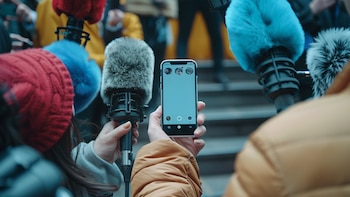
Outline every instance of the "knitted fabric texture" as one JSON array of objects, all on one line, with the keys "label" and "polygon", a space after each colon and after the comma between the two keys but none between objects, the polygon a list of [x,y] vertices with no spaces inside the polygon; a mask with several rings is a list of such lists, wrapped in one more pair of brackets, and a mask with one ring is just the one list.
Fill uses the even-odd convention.
[{"label": "knitted fabric texture", "polygon": [[56,56],[49,52],[41,49],[28,49],[22,51],[0,55],[0,82],[8,85],[17,98],[19,106],[19,112],[21,117],[20,132],[25,143],[35,148],[41,152],[44,152],[51,148],[61,137],[67,129],[70,124],[73,113],[72,107],[73,103],[74,93],[72,80],[66,67]]}]

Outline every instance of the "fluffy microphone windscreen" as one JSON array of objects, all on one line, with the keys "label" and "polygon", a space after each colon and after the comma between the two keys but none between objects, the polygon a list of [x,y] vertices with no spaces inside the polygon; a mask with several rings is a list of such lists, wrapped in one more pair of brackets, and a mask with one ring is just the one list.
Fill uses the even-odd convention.
[{"label": "fluffy microphone windscreen", "polygon": [[142,40],[126,37],[122,37],[114,40],[107,45],[105,51],[105,60],[102,73],[102,84],[100,93],[104,103],[108,104],[111,95],[119,91],[132,90],[136,90],[142,93],[144,104],[147,104],[151,100],[152,96],[153,74],[155,60],[153,50],[149,47],[147,43]]},{"label": "fluffy microphone windscreen", "polygon": [[97,63],[93,60],[89,59],[89,56],[85,48],[74,42],[65,39],[54,42],[42,49],[44,49],[54,54],[57,58],[61,60],[68,70],[73,82],[74,92],[74,102],[75,114],[79,113],[88,107],[88,106],[98,94],[100,89],[101,79],[101,70]]},{"label": "fluffy microphone windscreen", "polygon": [[69,16],[72,16],[77,19],[82,20],[86,20],[91,24],[97,23],[102,17],[106,2],[106,0],[53,0],[52,3],[53,8],[55,12],[60,16],[63,12],[64,13]]},{"label": "fluffy microphone windscreen", "polygon": [[324,95],[326,91],[330,86],[333,82],[336,76],[343,68],[346,64],[350,58],[350,29],[340,28],[333,28],[321,31],[315,39],[307,52],[306,61],[311,76],[313,80],[313,91],[314,97],[318,97]]},{"label": "fluffy microphone windscreen", "polygon": [[227,9],[225,18],[231,50],[243,69],[249,72],[255,73],[258,65],[256,61],[260,54],[269,50],[275,47],[283,47],[289,50],[291,60],[296,61],[300,56],[304,49],[304,33],[301,25],[299,21],[287,0],[232,0]]}]

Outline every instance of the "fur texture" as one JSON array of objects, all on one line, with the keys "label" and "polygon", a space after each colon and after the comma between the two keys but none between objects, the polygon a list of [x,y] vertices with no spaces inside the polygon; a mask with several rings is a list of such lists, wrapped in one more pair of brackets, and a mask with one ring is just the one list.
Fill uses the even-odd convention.
[{"label": "fur texture", "polygon": [[102,17],[106,2],[106,0],[53,0],[52,3],[53,8],[55,12],[59,15],[63,13],[70,15],[80,20],[86,20],[91,24],[97,23]]},{"label": "fur texture", "polygon": [[67,68],[73,81],[74,91],[74,103],[75,113],[79,113],[85,109],[91,103],[98,93],[100,89],[101,79],[101,72],[100,68],[96,62],[92,60],[89,60],[89,56],[85,48],[74,42],[64,39],[55,42],[43,48],[49,51],[57,56],[63,63]]},{"label": "fur texture", "polygon": [[348,61],[350,57],[350,29],[340,28],[332,28],[320,32],[315,39],[314,43],[311,43],[311,46],[307,52],[306,62],[312,78],[314,83],[313,86],[313,91],[314,97],[319,97],[323,95],[333,82],[336,75],[341,71]]},{"label": "fur texture", "polygon": [[256,61],[257,57],[259,57],[261,53],[275,47],[280,46],[284,47],[290,51],[292,61],[296,61],[300,56],[304,49],[304,33],[301,25],[299,21],[287,0],[232,0],[226,12],[225,18],[231,50],[244,70],[250,72],[255,73],[255,70],[258,65]]},{"label": "fur texture", "polygon": [[132,89],[140,91],[144,94],[144,104],[147,104],[151,100],[152,96],[153,75],[154,67],[154,55],[153,51],[145,41],[126,37],[122,37],[114,40],[107,45],[105,52],[105,60],[102,73],[102,77],[101,96],[105,104],[109,103],[110,96],[119,89]]}]

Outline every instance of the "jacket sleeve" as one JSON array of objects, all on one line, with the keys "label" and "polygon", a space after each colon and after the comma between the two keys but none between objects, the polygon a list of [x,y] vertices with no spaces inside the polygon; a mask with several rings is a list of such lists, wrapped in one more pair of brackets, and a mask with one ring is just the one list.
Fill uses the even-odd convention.
[{"label": "jacket sleeve", "polygon": [[122,173],[119,168],[115,163],[112,164],[107,162],[102,159],[95,153],[93,149],[93,145],[94,141],[92,141],[87,144],[88,143],[81,143],[72,150],[72,158],[77,161],[76,162],[78,166],[85,169],[90,172],[91,172],[91,176],[93,177],[96,182],[106,184],[112,184],[120,186],[121,185],[123,181],[123,177]]},{"label": "jacket sleeve", "polygon": [[324,13],[319,13],[316,17],[309,6],[309,3],[312,1],[306,0],[288,0],[292,8],[300,22],[304,30],[313,35],[314,36],[316,36],[319,31],[326,26],[329,26],[330,21],[327,20],[328,17],[327,17],[329,13],[326,11],[322,12]]},{"label": "jacket sleeve", "polygon": [[266,136],[262,136],[259,134],[255,134],[250,137],[250,140],[246,143],[244,148],[239,154],[235,162],[235,173],[231,177],[226,188],[225,193],[223,197],[233,197],[237,196],[242,197],[248,197],[257,196],[261,197],[276,196],[285,196],[286,189],[283,183],[278,164],[279,163],[271,144],[266,140]]},{"label": "jacket sleeve", "polygon": [[116,38],[123,36],[125,37],[129,37],[142,40],[144,39],[142,26],[138,16],[135,14],[127,12],[125,12],[124,18],[122,23],[120,23],[120,28],[115,28],[115,27],[110,28],[109,29],[106,21],[104,21],[104,25],[105,25],[103,33],[104,41],[107,45],[109,43]]},{"label": "jacket sleeve", "polygon": [[[62,14],[58,16],[53,9],[52,4],[52,0],[46,0],[44,1],[40,1],[36,9],[37,13],[37,20],[35,26],[35,36],[33,41],[35,47],[43,47],[48,45],[57,40],[57,36],[55,33],[57,27],[66,27],[68,18],[66,14]],[[88,52],[91,59],[95,60],[98,65],[102,68],[105,59],[104,54],[104,49],[105,45],[103,40],[99,33],[98,23],[93,24],[89,24],[88,21],[84,21],[83,31],[87,32],[89,34],[90,40],[87,42],[86,49]],[[84,41],[84,39],[81,40]]]},{"label": "jacket sleeve", "polygon": [[125,36],[143,40],[144,39],[143,30],[140,19],[139,18],[137,15],[132,13],[126,12],[125,15],[123,23],[124,23],[123,36]]},{"label": "jacket sleeve", "polygon": [[34,45],[36,47],[43,47],[48,45],[57,40],[57,36],[55,33],[56,29],[60,26],[61,27],[66,25],[67,17],[62,14],[60,18],[54,11],[51,4],[53,2],[49,0],[44,0],[46,1],[41,1],[38,5],[36,9],[37,14],[37,18],[35,26],[35,30]]},{"label": "jacket sleeve", "polygon": [[133,168],[131,180],[132,188],[132,196],[136,197],[141,196],[145,197],[149,196],[176,197],[182,197],[186,196],[190,197],[201,196],[202,192],[201,188],[201,184],[199,176],[199,169],[195,157],[177,143],[170,140],[159,140],[146,145],[139,150],[137,154]]}]

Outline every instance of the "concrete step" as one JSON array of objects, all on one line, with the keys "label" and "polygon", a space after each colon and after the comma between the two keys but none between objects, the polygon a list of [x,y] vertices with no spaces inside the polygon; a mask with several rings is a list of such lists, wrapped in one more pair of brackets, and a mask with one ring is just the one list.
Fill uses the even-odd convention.
[{"label": "concrete step", "polygon": [[[224,108],[209,108],[210,104],[207,104],[206,108],[202,111],[205,115],[205,125],[207,129],[206,136],[210,137],[214,137],[230,135],[248,135],[255,129],[263,122],[276,114],[275,106],[271,105],[249,106],[234,106],[232,107],[228,106]],[[139,125],[139,131],[140,135],[138,139],[139,142],[148,141],[147,131],[148,127],[148,117]]]},{"label": "concrete step", "polygon": [[[231,173],[226,173],[226,174],[206,175],[201,176],[202,186],[202,188],[203,192],[202,197],[222,197],[223,194],[230,178],[231,177]],[[213,166],[213,167],[217,167],[216,166]],[[221,166],[217,166],[218,167],[220,167]]]},{"label": "concrete step", "polygon": [[[257,81],[258,77],[255,73],[250,73],[243,70],[238,63],[234,60],[225,60],[223,63],[223,70],[225,75],[233,82],[237,81],[238,80],[250,80]],[[198,82],[201,83],[213,83],[215,82],[214,77],[214,70],[212,66],[212,61],[203,60],[199,60],[198,62],[197,60],[198,65],[197,69],[198,77]]]}]

